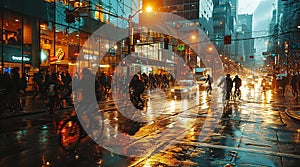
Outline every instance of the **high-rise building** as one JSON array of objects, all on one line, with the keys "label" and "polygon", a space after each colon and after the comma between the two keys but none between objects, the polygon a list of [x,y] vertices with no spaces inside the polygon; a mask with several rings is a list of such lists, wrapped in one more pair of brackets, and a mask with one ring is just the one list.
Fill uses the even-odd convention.
[{"label": "high-rise building", "polygon": [[[213,32],[212,25],[212,15],[213,5],[212,0],[200,0],[202,1],[197,0],[193,0],[187,1],[181,0],[175,1],[177,0],[162,0],[162,2],[161,7],[158,7],[158,10],[162,12],[168,12],[174,14],[175,14],[188,20],[191,22],[193,22],[197,25],[209,36]],[[183,25],[183,27],[187,26],[192,24],[185,24],[187,25]],[[150,0],[143,0],[143,2],[148,1]]]},{"label": "high-rise building", "polygon": [[255,51],[254,46],[254,40],[252,34],[252,21],[253,15],[251,14],[241,14],[243,15],[238,15],[237,28],[238,31],[237,32],[239,35],[239,39],[241,39],[239,42],[240,45],[243,45],[243,50],[238,50],[238,56],[242,56],[244,61],[247,63],[245,64],[246,66],[248,61],[249,62],[254,61],[254,55]]},{"label": "high-rise building", "polygon": [[299,43],[300,33],[299,29],[300,23],[300,12],[299,14],[300,7],[299,2],[298,0],[280,1],[278,0],[277,4],[278,4],[277,14],[278,30],[278,40],[277,42],[279,50],[278,51],[279,60],[285,60],[285,70],[288,72],[293,69],[299,69],[300,67],[300,61],[299,57],[300,49],[300,41]]},{"label": "high-rise building", "polygon": [[[213,33],[212,18],[213,5],[212,0],[192,0],[188,1],[180,0],[162,0],[161,3],[154,3],[155,8],[154,11],[166,12],[185,18],[176,22],[176,30],[184,34],[189,34],[198,29],[203,33],[210,37]],[[185,48],[185,53],[180,54],[185,57],[184,59],[189,65],[192,68],[199,65],[201,61],[197,55],[192,51],[187,44]],[[150,5],[155,1],[147,0],[143,0],[143,6],[148,4]],[[186,21],[183,20],[186,19]]]},{"label": "high-rise building", "polygon": [[231,39],[234,39],[234,32],[233,21],[232,13],[231,8],[232,10],[231,3],[230,4],[228,0],[214,0],[213,3],[214,3],[213,14],[213,29],[214,33],[213,38],[215,42],[215,44],[220,54],[225,56],[228,57],[232,56],[233,43],[224,45],[224,36],[231,36]]}]

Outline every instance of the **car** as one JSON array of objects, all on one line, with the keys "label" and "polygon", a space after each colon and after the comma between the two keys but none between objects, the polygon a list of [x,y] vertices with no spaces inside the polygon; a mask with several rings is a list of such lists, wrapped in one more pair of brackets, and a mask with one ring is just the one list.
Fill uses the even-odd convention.
[{"label": "car", "polygon": [[248,77],[246,80],[245,84],[246,86],[251,88],[255,87],[255,82],[252,77]]},{"label": "car", "polygon": [[176,84],[171,90],[171,96],[176,99],[177,98],[189,98],[193,96],[197,96],[197,91],[198,93],[199,88],[198,84],[193,80],[181,80],[176,83]]}]

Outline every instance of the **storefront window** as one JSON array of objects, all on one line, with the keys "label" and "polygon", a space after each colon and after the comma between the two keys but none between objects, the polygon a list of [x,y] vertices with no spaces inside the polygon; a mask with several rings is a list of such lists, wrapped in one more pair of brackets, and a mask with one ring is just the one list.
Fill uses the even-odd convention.
[{"label": "storefront window", "polygon": [[4,72],[11,73],[12,69],[18,69],[19,73],[22,68],[22,64],[28,59],[24,58],[22,52],[22,39],[23,41],[22,32],[22,18],[21,16],[9,11],[5,11],[4,13],[3,11],[3,29],[2,33],[3,47],[3,54],[4,68]]},{"label": "storefront window", "polygon": [[[40,57],[40,62],[41,62],[40,66],[42,67],[46,66],[47,68],[52,60],[53,61],[54,53],[54,28],[53,23],[49,22],[45,22],[41,21],[40,24],[40,46],[41,50]],[[52,59],[51,58],[52,56]]]},{"label": "storefront window", "polygon": [[76,61],[80,51],[80,40],[79,35],[80,35],[78,30],[76,29],[69,28],[68,32],[68,54],[66,58],[64,59],[67,59],[69,63],[68,64],[68,72],[72,73],[70,74],[74,73],[74,69]]},{"label": "storefront window", "polygon": [[3,58],[2,50],[3,38],[3,27],[2,29],[3,25],[2,18],[3,20],[2,13],[3,13],[1,9],[0,14],[0,74],[4,73],[3,72],[2,64],[3,60],[2,62]]},{"label": "storefront window", "polygon": [[[2,33],[3,28],[2,27],[4,25],[2,23],[4,23],[2,22],[2,12],[0,12],[0,44],[2,44],[2,41],[3,41],[3,33]],[[0,50],[0,53],[1,53],[1,50]],[[0,45],[1,46],[1,45]],[[1,57],[0,57],[1,58]]]},{"label": "storefront window", "polygon": [[69,46],[68,33],[69,29],[67,27],[60,25],[57,24],[55,27],[55,50],[54,55],[51,55],[50,58],[51,59],[50,66],[50,72],[54,73],[59,72],[66,71],[68,67],[68,44]]}]

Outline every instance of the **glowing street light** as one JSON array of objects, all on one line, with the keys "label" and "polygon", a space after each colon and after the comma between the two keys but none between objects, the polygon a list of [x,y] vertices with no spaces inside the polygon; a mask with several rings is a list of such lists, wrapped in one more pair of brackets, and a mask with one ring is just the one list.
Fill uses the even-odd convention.
[{"label": "glowing street light", "polygon": [[146,7],[146,12],[151,12],[152,11],[152,7],[151,6],[147,6],[149,7]]}]

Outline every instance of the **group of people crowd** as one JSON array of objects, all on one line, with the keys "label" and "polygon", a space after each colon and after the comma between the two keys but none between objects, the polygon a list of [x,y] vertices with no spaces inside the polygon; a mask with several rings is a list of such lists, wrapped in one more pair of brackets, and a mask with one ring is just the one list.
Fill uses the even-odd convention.
[{"label": "group of people crowd", "polygon": [[19,99],[21,93],[24,94],[27,87],[27,82],[26,75],[24,75],[21,77],[20,77],[18,69],[13,69],[11,72],[11,74],[8,73],[0,74],[0,108],[3,110],[8,110],[12,111],[21,110],[23,109]]},{"label": "group of people crowd", "polygon": [[[138,99],[136,100],[142,102],[141,95],[145,89],[152,89],[159,88],[165,90],[175,85],[176,79],[169,73],[150,73],[148,74],[139,72],[131,78],[123,74],[115,74],[114,82],[119,83],[117,84],[112,83],[113,77],[112,75],[108,75],[104,72],[99,72],[94,75],[90,72],[91,76],[91,79],[95,81],[95,93],[98,100],[109,97],[112,89],[112,85],[119,86],[115,88],[124,93],[131,93]],[[33,100],[37,97],[42,100],[46,100],[50,101],[50,105],[58,100],[62,100],[64,99],[68,102],[70,102],[72,91],[72,81],[73,83],[73,87],[76,91],[77,82],[84,79],[77,73],[72,77],[68,71],[57,73],[49,73],[47,70],[34,73],[33,80]],[[0,75],[0,103],[1,109],[7,109],[13,111],[18,110],[22,110],[22,106],[20,102],[20,96],[24,95],[26,91],[28,80],[25,74],[21,77],[18,69],[13,69],[10,74],[6,73]],[[272,88],[280,92],[281,95],[284,96],[287,84],[291,86],[293,95],[297,100],[300,89],[300,76],[298,73],[294,73],[285,77],[275,78],[273,80]],[[237,75],[232,79],[229,73],[218,83],[218,87],[222,87],[224,90],[225,99],[229,99],[232,93],[239,91],[242,84],[242,79]],[[208,83],[208,87],[207,91],[212,91],[211,85],[213,82],[212,77],[208,74],[206,81]],[[266,82],[265,78],[262,78],[262,86],[264,82]],[[90,87],[89,83],[86,87]],[[232,92],[233,87],[234,91]]]},{"label": "group of people crowd", "polygon": [[166,90],[175,84],[175,78],[169,73],[161,74],[163,73],[157,74],[148,73],[150,74],[148,75],[145,73],[139,73],[134,75],[129,84],[129,92],[131,96],[131,100],[136,107],[137,108],[142,109],[143,107],[144,100],[141,97],[141,96],[145,89],[152,89],[159,88],[163,90]]},{"label": "group of people crowd", "polygon": [[286,87],[289,85],[290,85],[292,89],[292,93],[295,99],[297,100],[299,97],[298,98],[298,93],[300,90],[300,76],[298,72],[295,72],[290,75],[280,77],[276,78],[276,86],[274,88],[280,92],[281,96],[285,96]]},{"label": "group of people crowd", "polygon": [[[270,89],[274,90],[274,91],[279,93],[280,96],[284,97],[286,92],[286,87],[291,85],[293,97],[297,100],[299,98],[300,84],[300,74],[295,72],[290,75],[283,76],[275,75],[273,76],[272,83],[270,87]],[[227,74],[225,78],[224,77],[218,85],[220,87],[222,84],[224,89],[225,95],[225,99],[229,99],[232,91],[233,85],[235,85],[234,88],[235,86],[233,93],[237,92],[235,91],[240,91],[240,87],[242,86],[242,82],[241,78],[237,75],[232,79],[231,80],[230,74]],[[265,85],[269,84],[265,82],[267,82],[266,77],[262,77],[261,84],[262,90],[264,91],[266,90]]]}]

